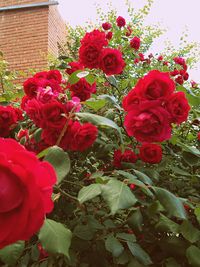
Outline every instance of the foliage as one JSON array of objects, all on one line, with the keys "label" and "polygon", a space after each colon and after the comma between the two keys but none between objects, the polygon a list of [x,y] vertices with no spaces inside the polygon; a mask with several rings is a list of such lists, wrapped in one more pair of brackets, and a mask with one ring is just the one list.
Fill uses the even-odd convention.
[{"label": "foliage", "polygon": [[[96,81],[97,93],[93,93],[89,99],[81,101],[82,109],[76,112],[73,108],[69,113],[70,119],[75,118],[81,122],[90,122],[98,127],[98,137],[93,145],[84,151],[60,148],[60,142],[65,133],[66,129],[61,129],[56,145],[47,147],[39,150],[35,149],[39,158],[52,164],[57,174],[58,180],[53,193],[54,210],[46,219],[42,228],[32,239],[24,243],[20,242],[0,250],[0,258],[3,263],[19,267],[26,266],[61,266],[78,267],[127,266],[142,267],[146,266],[159,267],[196,267],[200,266],[198,257],[200,249],[200,187],[199,183],[200,173],[199,165],[200,157],[199,142],[197,138],[200,122],[200,93],[198,85],[192,86],[190,82],[186,81],[181,85],[176,82],[176,91],[184,92],[191,107],[188,119],[179,125],[173,123],[173,134],[171,140],[162,141],[163,157],[161,162],[153,165],[137,160],[137,162],[122,162],[119,168],[113,165],[113,155],[116,150],[124,151],[131,148],[137,155],[140,143],[136,139],[128,135],[124,126],[125,113],[122,107],[122,100],[135,85],[142,76],[154,69],[164,72],[173,72],[175,67],[180,71],[182,67],[174,62],[174,57],[178,55],[182,57],[191,52],[191,45],[167,55],[162,55],[164,59],[160,60],[155,56],[148,53],[153,41],[164,32],[156,27],[143,26],[144,17],[149,13],[152,2],[149,0],[143,8],[136,13],[127,1],[128,10],[131,20],[126,24],[130,26],[137,24],[133,29],[131,36],[139,36],[141,40],[141,45],[138,51],[131,49],[129,43],[131,37],[126,36],[127,27],[120,29],[116,24],[117,13],[112,10],[105,15],[98,7],[98,14],[101,22],[109,21],[112,25],[113,37],[109,43],[110,47],[121,50],[126,66],[122,74],[108,76],[98,69],[79,70],[69,75],[63,72],[66,82],[62,82],[62,88],[66,87],[65,83],[76,84],[84,77],[91,86]],[[85,29],[79,26],[75,29],[69,28],[69,37],[65,53],[50,67],[62,70],[69,68],[69,62],[78,60],[78,51],[81,39],[85,33]],[[25,112],[24,119],[13,131],[11,136],[31,150],[33,146],[27,145],[28,138],[36,140],[31,145],[39,144],[42,140],[41,128],[35,125]],[[28,136],[19,137],[19,130],[28,130]],[[64,99],[71,100],[69,90],[65,90]],[[73,142],[73,135],[67,142]],[[191,57],[188,62],[193,62]],[[142,60],[140,53],[144,56]]]}]

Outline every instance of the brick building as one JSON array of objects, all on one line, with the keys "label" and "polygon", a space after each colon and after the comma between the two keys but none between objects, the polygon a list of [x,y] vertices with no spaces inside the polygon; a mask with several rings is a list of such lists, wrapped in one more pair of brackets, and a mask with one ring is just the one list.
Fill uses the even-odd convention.
[{"label": "brick building", "polygon": [[8,61],[10,70],[22,71],[26,71],[30,69],[34,69],[41,70],[47,68],[47,55],[51,54],[57,57],[58,53],[58,46],[65,42],[66,34],[66,26],[57,9],[58,2],[53,0],[46,1],[44,0],[0,0],[0,51],[2,51],[6,60]]}]

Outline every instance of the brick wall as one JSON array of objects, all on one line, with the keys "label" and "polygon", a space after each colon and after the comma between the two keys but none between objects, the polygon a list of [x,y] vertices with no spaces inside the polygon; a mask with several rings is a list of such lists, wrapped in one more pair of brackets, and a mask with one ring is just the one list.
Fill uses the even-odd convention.
[{"label": "brick wall", "polygon": [[[47,55],[50,53],[56,56],[58,55],[58,43],[62,42],[66,37],[65,24],[59,14],[56,6],[47,6],[43,7],[38,7],[5,11],[0,12],[0,51],[2,51],[6,60],[8,61],[10,70],[23,71],[28,72],[29,69],[43,70],[47,68]],[[0,7],[5,6],[29,3],[44,2],[44,0],[0,0]]]}]

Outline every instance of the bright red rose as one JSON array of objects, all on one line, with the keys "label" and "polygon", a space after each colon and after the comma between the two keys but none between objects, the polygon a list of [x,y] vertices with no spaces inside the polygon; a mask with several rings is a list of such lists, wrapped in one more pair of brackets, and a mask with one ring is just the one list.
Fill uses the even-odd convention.
[{"label": "bright red rose", "polygon": [[141,97],[138,96],[135,91],[134,88],[130,91],[129,91],[128,95],[123,98],[122,107],[123,105],[124,110],[128,112],[128,111],[132,111],[131,110],[136,108],[137,110],[137,106],[141,101]]},{"label": "bright red rose", "polygon": [[34,154],[28,151],[14,140],[0,138],[0,152],[1,156],[0,165],[0,173],[1,171],[0,180],[0,203],[1,201],[0,210],[0,249],[19,240],[29,240],[41,227],[45,218],[45,214],[51,212],[53,208],[53,203],[51,199],[52,192],[52,188],[56,181],[56,175],[52,166],[47,162],[40,162]]},{"label": "bright red rose", "polygon": [[93,94],[96,93],[96,83],[94,83],[91,85],[87,82],[85,78],[81,78],[77,83],[70,86],[70,89],[72,97],[77,97],[82,101],[84,101],[90,98],[92,93]]},{"label": "bright red rose", "polygon": [[140,38],[139,38],[135,36],[134,38],[130,40],[130,44],[131,48],[135,48],[133,49],[138,50],[140,47]]},{"label": "bright red rose", "polygon": [[142,144],[142,145],[139,149],[139,157],[142,161],[147,163],[154,164],[159,163],[162,159],[162,147],[160,145],[154,144]]},{"label": "bright red rose", "polygon": [[61,71],[55,70],[51,70],[47,72],[47,79],[53,82],[58,82],[56,83],[60,84],[62,80],[62,76],[60,72]]},{"label": "bright red rose", "polygon": [[144,101],[136,107],[138,108],[132,110],[126,115],[124,124],[129,135],[129,136],[133,136],[140,142],[148,142],[146,143],[155,142],[161,142],[170,139],[171,135],[170,119],[170,115],[164,108],[160,106],[160,101]]},{"label": "bright red rose", "polygon": [[178,92],[173,94],[168,98],[168,100],[166,106],[166,107],[168,111],[171,115],[171,122],[179,124],[187,120],[188,115],[190,110],[190,105],[189,107],[188,101],[186,97],[184,92]]},{"label": "bright red rose", "polygon": [[61,129],[63,128],[65,124],[67,119],[63,116],[66,112],[65,107],[64,105],[57,101],[52,101],[52,102],[44,104],[41,108],[40,110],[42,119],[41,118],[40,127],[43,128],[52,128]]},{"label": "bright red rose", "polygon": [[122,57],[122,53],[119,50],[110,48],[105,48],[104,50],[103,48],[100,58],[100,69],[102,69],[105,74],[108,75],[120,74],[122,73],[125,66],[125,63]]},{"label": "bright red rose", "polygon": [[102,24],[102,28],[105,30],[108,30],[112,28],[112,25],[110,23],[106,22]]},{"label": "bright red rose", "polygon": [[66,73],[70,75],[74,72],[78,70],[83,70],[84,68],[84,66],[79,62],[70,62],[69,64],[68,62],[69,68],[66,69]]},{"label": "bright red rose", "polygon": [[149,73],[139,80],[134,89],[137,95],[141,97],[142,99],[151,100],[165,100],[165,98],[169,96],[174,92],[175,88],[175,84],[173,80],[170,77],[168,73],[161,72],[157,70],[153,70],[149,72]]},{"label": "bright red rose", "polygon": [[126,24],[126,22],[124,18],[120,16],[118,16],[117,20],[116,18],[117,25],[119,28],[124,27]]},{"label": "bright red rose", "polygon": [[100,48],[104,48],[103,47],[108,45],[108,42],[107,42],[105,33],[102,31],[96,30],[96,29],[91,32],[87,33],[86,33],[84,37],[83,37],[81,41],[81,45],[86,45],[93,44],[93,43],[98,45]]},{"label": "bright red rose", "polygon": [[113,33],[111,31],[106,34],[106,39],[111,40],[113,35]]},{"label": "bright red rose", "polygon": [[178,84],[182,85],[184,82],[183,78],[180,74],[175,80]]},{"label": "bright red rose", "polygon": [[133,151],[126,149],[123,154],[121,151],[122,150],[116,150],[114,151],[114,155],[113,166],[118,167],[116,168],[121,168],[122,166],[122,162],[133,163],[135,163],[136,162],[138,158],[136,154]]}]

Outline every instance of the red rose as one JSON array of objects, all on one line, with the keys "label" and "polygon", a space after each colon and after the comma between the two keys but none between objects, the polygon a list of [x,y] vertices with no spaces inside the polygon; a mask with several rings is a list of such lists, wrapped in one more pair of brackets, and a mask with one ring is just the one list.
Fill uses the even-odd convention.
[{"label": "red rose", "polygon": [[113,33],[111,31],[106,34],[106,39],[111,40],[113,35]]},{"label": "red rose", "polygon": [[0,106],[0,136],[3,137],[8,137],[10,133],[10,131],[14,128],[15,128],[17,122],[20,118],[18,117],[18,113],[15,111],[18,109],[16,109],[11,106]]},{"label": "red rose", "polygon": [[26,80],[23,85],[25,94],[29,97],[32,98],[36,96],[38,88],[42,86],[40,79],[34,78],[30,78]]},{"label": "red rose", "polygon": [[184,92],[178,92],[173,94],[168,98],[168,100],[166,106],[166,107],[168,111],[171,115],[172,122],[175,123],[179,124],[187,120],[188,115],[190,108],[186,97]]},{"label": "red rose", "polygon": [[200,141],[200,131],[197,136],[198,141]]},{"label": "red rose", "polygon": [[135,48],[133,49],[138,50],[140,47],[140,38],[136,37],[134,37],[134,38],[130,40],[130,44],[131,48]]},{"label": "red rose", "polygon": [[183,79],[186,81],[187,79],[188,81],[189,75],[186,71],[183,75]]},{"label": "red rose", "polygon": [[120,73],[122,73],[125,66],[125,63],[122,57],[122,53],[119,50],[110,48],[105,48],[104,50],[103,48],[100,58],[100,67],[106,75],[122,74]]},{"label": "red rose", "polygon": [[0,227],[1,231],[0,238],[0,249],[19,240],[29,240],[33,234],[35,234],[41,227],[45,218],[45,214],[51,212],[53,208],[53,203],[51,199],[52,191],[52,187],[56,181],[56,175],[52,166],[46,162],[40,162],[34,154],[26,150],[14,140],[0,138],[0,151],[1,157],[0,164],[1,166],[0,185]]},{"label": "red rose", "polygon": [[144,99],[149,100],[156,100],[158,99],[163,100],[174,92],[175,88],[175,86],[174,82],[170,77],[168,73],[161,72],[157,70],[152,70],[146,75],[141,79],[139,80],[134,89],[137,95]]},{"label": "red rose", "polygon": [[175,71],[171,71],[170,74],[172,76],[177,76],[179,74],[179,70],[175,69],[173,70]]},{"label": "red rose", "polygon": [[131,27],[129,26],[127,26],[127,30],[126,35],[128,37],[131,35],[132,31]]},{"label": "red rose", "polygon": [[186,65],[185,59],[180,57],[176,57],[173,59],[175,63],[183,66]]},{"label": "red rose", "polygon": [[87,82],[85,78],[81,78],[77,83],[70,86],[70,89],[72,97],[77,97],[82,101],[84,101],[90,98],[92,93],[93,94],[96,93],[96,83],[94,83],[91,85]]},{"label": "red rose", "polygon": [[104,48],[103,47],[108,45],[108,43],[106,39],[105,34],[103,31],[100,31],[95,29],[95,30],[91,31],[93,32],[86,33],[84,37],[83,37],[81,41],[81,45],[88,45],[92,43],[93,43],[97,44],[100,48]]},{"label": "red rose", "polygon": [[118,168],[121,168],[121,164],[122,162],[135,163],[137,160],[137,156],[133,151],[126,149],[123,154],[121,151],[122,150],[115,150],[114,153],[114,158],[113,165]]},{"label": "red rose", "polygon": [[162,147],[160,145],[154,144],[143,144],[139,149],[140,153],[139,154],[140,159],[144,162],[154,164],[159,163],[162,159]]},{"label": "red rose", "polygon": [[60,84],[62,80],[62,76],[60,72],[61,71],[55,70],[51,70],[47,72],[47,79],[53,82],[58,82],[56,83]]},{"label": "red rose", "polygon": [[129,91],[128,95],[123,98],[123,100],[122,105],[125,111],[131,111],[133,109],[137,108],[137,105],[141,102],[141,98],[137,95],[134,89],[134,88],[130,91]]},{"label": "red rose", "polygon": [[86,45],[82,45],[79,50],[79,57],[81,64],[82,64],[87,68],[91,69],[95,68],[99,68],[99,59],[102,49],[99,45],[95,43],[93,43]]},{"label": "red rose", "polygon": [[117,24],[118,28],[119,26],[120,28],[125,26],[126,24],[126,22],[124,18],[120,16],[116,19]]},{"label": "red rose", "polygon": [[39,128],[41,125],[42,118],[41,109],[43,104],[37,100],[33,98],[33,99],[27,101],[27,102],[24,109],[31,120],[33,120],[33,121]]},{"label": "red rose", "polygon": [[171,136],[170,117],[169,113],[162,107],[160,105],[159,101],[146,101],[137,106],[137,108],[131,111],[126,115],[124,124],[129,135],[130,136],[134,136],[138,141],[143,142],[161,142],[170,139]]},{"label": "red rose", "polygon": [[164,60],[163,59],[163,56],[161,55],[159,56],[158,56],[157,60],[160,61]]},{"label": "red rose", "polygon": [[111,29],[112,25],[110,23],[106,22],[102,24],[102,28],[105,30],[107,30]]},{"label": "red rose", "polygon": [[47,71],[42,71],[44,72],[39,72],[34,75],[34,78],[39,79],[47,79]]},{"label": "red rose", "polygon": [[66,122],[66,117],[62,116],[66,113],[65,107],[64,105],[57,101],[52,101],[52,102],[42,105],[41,110],[41,116],[42,118],[40,123],[40,127],[43,128],[51,128],[62,129],[64,126]]},{"label": "red rose", "polygon": [[71,62],[67,64],[70,66],[70,67],[66,69],[66,73],[70,75],[74,72],[78,70],[83,70],[84,68],[84,66],[79,62]]},{"label": "red rose", "polygon": [[184,82],[184,81],[181,75],[179,75],[175,80],[178,84],[182,85]]}]

